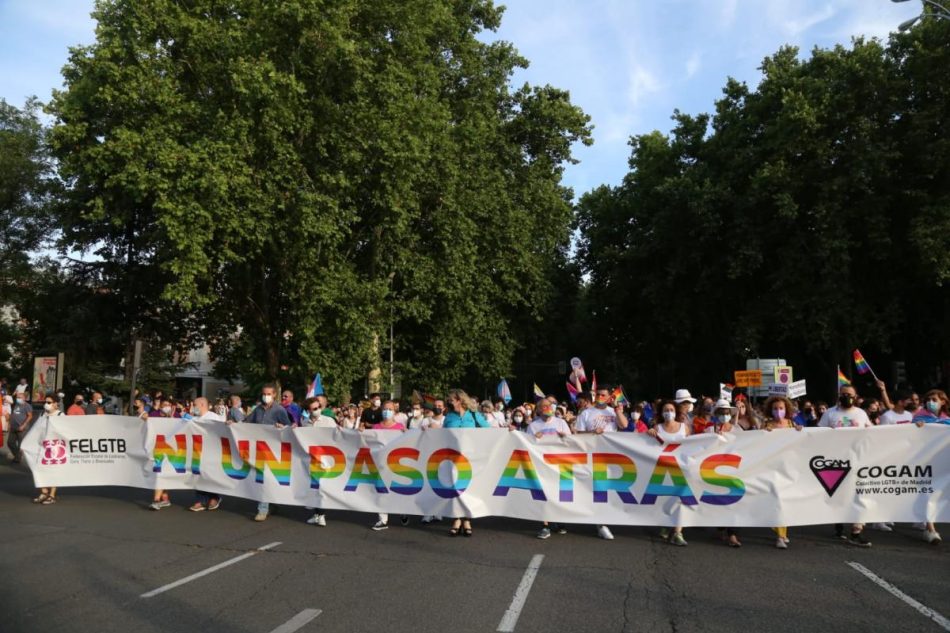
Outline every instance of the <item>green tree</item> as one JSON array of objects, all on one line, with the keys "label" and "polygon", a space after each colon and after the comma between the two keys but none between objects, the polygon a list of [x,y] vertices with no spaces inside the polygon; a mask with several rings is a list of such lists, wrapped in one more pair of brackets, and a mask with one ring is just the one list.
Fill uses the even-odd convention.
[{"label": "green tree", "polygon": [[710,393],[751,355],[788,357],[811,382],[816,393],[832,385],[835,364],[850,365],[850,351],[857,346],[881,361],[897,358],[910,360],[919,383],[930,384],[937,378],[933,368],[950,354],[948,331],[947,253],[950,249],[950,210],[947,143],[940,131],[950,108],[946,84],[950,25],[926,19],[922,25],[887,42],[856,40],[850,48],[816,49],[804,60],[795,48],[785,47],[762,63],[763,79],[755,90],[729,79],[714,116],[674,114],[675,126],[669,137],[656,132],[632,138],[631,171],[620,187],[599,189],[581,198],[577,221],[583,237],[578,251],[611,353],[623,356],[630,374],[646,373],[640,385],[662,394],[686,383]]},{"label": "green tree", "polygon": [[333,395],[342,396],[367,370],[380,365],[380,344],[392,323],[403,379],[437,388],[468,375],[491,377],[507,370],[516,339],[508,326],[520,310],[540,315],[553,290],[549,271],[569,239],[570,195],[559,183],[574,141],[590,142],[588,121],[563,92],[551,87],[508,88],[512,70],[527,63],[506,43],[484,44],[475,35],[500,24],[501,9],[484,0],[463,3],[417,0],[408,3],[299,0],[268,4],[247,0],[223,4],[206,0],[183,5],[166,0],[117,0],[97,3],[97,42],[74,50],[64,71],[67,89],[56,94],[50,108],[57,121],[51,137],[70,189],[62,220],[65,245],[93,250],[106,267],[118,273],[108,282],[132,327],[168,341],[209,340],[223,373],[302,384],[319,368]]}]

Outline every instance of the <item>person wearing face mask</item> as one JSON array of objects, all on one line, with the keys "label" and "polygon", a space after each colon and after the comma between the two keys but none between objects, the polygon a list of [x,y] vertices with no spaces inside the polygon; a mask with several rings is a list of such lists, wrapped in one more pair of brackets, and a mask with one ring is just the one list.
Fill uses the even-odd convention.
[{"label": "person wearing face mask", "polygon": [[[601,434],[609,432],[616,432],[627,427],[628,421],[621,405],[610,406],[612,401],[611,390],[609,386],[604,385],[598,387],[594,395],[594,406],[586,409],[579,414],[575,424],[575,433],[580,434]],[[605,540],[613,540],[613,534],[607,525],[598,525],[597,530],[598,536]]]},{"label": "person wearing face mask", "polygon": [[[52,395],[45,398],[43,417],[42,415],[39,422],[48,421],[48,418],[62,415],[58,401]],[[32,500],[34,504],[51,505],[57,501],[57,487],[51,487],[49,488],[41,488],[40,493],[37,497]]]},{"label": "person wearing face mask", "polygon": [[22,438],[27,431],[33,419],[33,411],[32,407],[26,400],[25,392],[15,392],[15,401],[11,409],[9,420],[9,449],[13,455],[12,463],[19,463],[21,460],[21,454],[20,447]]},{"label": "person wearing face mask", "polygon": [[146,410],[146,406],[143,397],[139,396],[133,400],[133,410],[132,414],[136,417],[143,421],[147,421],[148,417],[148,413]]},{"label": "person wearing face mask", "polygon": [[[555,414],[555,405],[547,400],[541,400],[537,405],[538,416],[527,426],[526,433],[533,436],[537,439],[566,437],[572,434],[570,429],[565,420]],[[552,530],[559,534],[566,534],[567,530],[559,524],[550,524],[545,520],[536,538],[547,539],[552,535]]]},{"label": "person wearing face mask", "polygon": [[[175,410],[173,400],[166,398],[156,402],[157,406],[148,413],[148,418],[175,418],[180,417]],[[151,510],[158,511],[171,505],[168,493],[162,489],[156,489],[153,494],[153,500],[149,506]]]},{"label": "person wearing face mask", "polygon": [[[371,427],[373,431],[397,431],[401,433],[406,431],[405,425],[396,420],[396,404],[391,400],[387,400],[380,405],[381,421]],[[389,515],[386,513],[378,513],[378,521],[370,528],[377,532],[388,529],[388,521]],[[403,525],[408,525],[408,516],[403,515],[401,521]]]},{"label": "person wearing face mask", "polygon": [[[672,444],[680,442],[691,434],[686,409],[675,402],[666,401],[660,406],[661,421],[647,432],[663,444]],[[671,530],[663,527],[660,532],[661,537],[676,546],[686,546],[687,542],[683,535],[681,526],[676,526]],[[681,395],[682,390],[678,390],[677,396]],[[690,397],[687,391],[686,398]]]},{"label": "person wearing face mask", "polygon": [[[422,412],[422,417],[417,428],[424,430],[442,428],[444,423],[444,400],[438,399],[434,401],[434,409],[425,409],[418,405],[414,405],[414,407],[419,407]],[[442,515],[425,515],[422,519],[422,524],[429,524],[435,521],[443,521]]]},{"label": "person wearing face mask", "polygon": [[798,412],[794,415],[794,422],[797,426],[806,427],[813,427],[817,425],[818,419],[815,413],[815,408],[811,401],[806,399],[801,402]]},{"label": "person wearing face mask", "polygon": [[421,404],[415,403],[412,406],[407,424],[407,428],[410,430],[415,430],[420,429],[424,419],[423,409]]},{"label": "person wearing face mask", "polygon": [[[193,401],[191,413],[192,419],[199,422],[216,423],[223,423],[226,421],[224,417],[210,409],[210,404],[206,397],[198,397]],[[196,490],[196,499],[189,511],[198,512],[206,510],[211,511],[217,510],[220,507],[221,499],[220,495],[199,490]]]},{"label": "person wearing face mask", "polygon": [[360,417],[360,421],[364,428],[371,428],[382,421],[382,401],[379,393],[374,393],[370,395],[371,407],[364,409]]},{"label": "person wearing face mask", "polygon": [[[836,429],[843,428],[869,428],[873,426],[864,410],[856,406],[857,394],[855,388],[849,384],[839,388],[837,405],[828,409],[821,418],[818,424],[819,427]],[[871,542],[863,535],[863,523],[856,523],[851,526],[850,536],[845,536],[843,524],[835,524],[835,530],[837,537],[859,547],[871,547]]]},{"label": "person wearing face mask", "polygon": [[525,412],[524,408],[519,406],[512,411],[511,423],[508,427],[510,431],[516,431],[525,430],[527,425]]},{"label": "person wearing face mask", "polygon": [[86,406],[84,411],[85,415],[101,415],[105,413],[103,406],[103,395],[97,391],[92,394],[90,402]]},{"label": "person wearing face mask", "polygon": [[[282,429],[290,426],[292,422],[285,408],[276,402],[277,387],[272,384],[265,384],[261,390],[261,402],[246,419],[246,423],[269,425],[277,429]],[[258,502],[257,513],[253,519],[258,522],[263,522],[268,518],[270,509],[269,502]]]},{"label": "person wearing face mask", "polygon": [[69,406],[65,414],[71,416],[81,415],[85,415],[85,405],[83,396],[80,394],[75,394],[73,403]]},{"label": "person wearing face mask", "polygon": [[[734,423],[737,409],[730,405],[729,401],[721,397],[714,405],[714,411],[709,424],[704,431],[704,433],[729,433],[743,429]],[[720,537],[729,547],[736,548],[741,547],[738,529],[733,527],[726,527],[724,528],[718,528],[721,536]]]},{"label": "person wearing face mask", "polygon": [[[794,424],[792,420],[792,402],[785,396],[771,396],[766,401],[763,408],[767,416],[763,427],[767,431],[796,428],[800,432],[802,427]],[[775,547],[779,549],[787,549],[789,542],[786,525],[772,528],[776,535]]]},{"label": "person wearing face mask", "polygon": [[644,419],[644,413],[643,402],[636,404],[628,416],[628,425],[621,431],[636,433],[646,433],[649,428]]},{"label": "person wearing face mask", "polygon": [[879,425],[879,420],[882,410],[881,402],[875,398],[868,398],[863,401],[861,408],[864,410],[872,424],[876,426]]},{"label": "person wearing face mask", "polygon": [[[932,389],[925,394],[922,405],[913,416],[913,423],[921,429],[925,424],[950,424],[950,402],[946,393],[938,389]],[[929,521],[925,523],[925,529],[923,537],[928,543],[936,545],[942,541],[940,535],[936,530],[935,524]]]}]

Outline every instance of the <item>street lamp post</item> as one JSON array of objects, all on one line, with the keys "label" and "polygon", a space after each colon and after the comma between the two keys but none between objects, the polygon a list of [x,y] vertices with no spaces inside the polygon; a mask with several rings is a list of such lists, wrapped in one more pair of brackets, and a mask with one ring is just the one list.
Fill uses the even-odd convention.
[{"label": "street lamp post", "polygon": [[[898,30],[902,32],[907,30],[925,17],[930,17],[946,19],[950,19],[950,9],[936,0],[920,0],[922,5],[922,10],[920,14],[910,19],[905,21],[898,26]],[[910,0],[890,0],[896,3],[906,2]]]}]

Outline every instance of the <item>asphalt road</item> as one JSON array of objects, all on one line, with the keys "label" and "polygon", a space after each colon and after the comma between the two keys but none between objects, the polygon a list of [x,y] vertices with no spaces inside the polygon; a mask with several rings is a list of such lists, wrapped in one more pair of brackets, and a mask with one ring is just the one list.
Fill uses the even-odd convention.
[{"label": "asphalt road", "polygon": [[[894,533],[868,532],[874,547],[863,550],[834,539],[829,525],[790,529],[790,549],[776,550],[770,530],[744,529],[742,549],[725,548],[714,529],[687,528],[688,547],[678,548],[661,541],[653,528],[614,528],[615,541],[599,540],[592,526],[569,526],[570,533],[538,541],[536,524],[506,519],[476,519],[473,538],[449,538],[447,522],[421,525],[417,516],[404,528],[394,515],[386,532],[370,531],[375,515],[331,511],[325,528],[304,524],[309,514],[302,508],[281,508],[264,523],[253,523],[254,503],[228,498],[217,512],[190,513],[191,492],[172,492],[173,507],[157,512],[147,510],[149,491],[114,488],[62,488],[57,505],[31,505],[32,480],[27,469],[2,464],[0,474],[0,633],[109,632],[287,633],[298,631],[497,631],[516,595],[525,598],[514,631],[648,631],[652,633],[705,631],[875,631],[928,632],[950,630],[950,544],[928,546],[912,526],[899,525]],[[847,564],[855,562],[936,615],[920,611]],[[148,598],[144,594],[248,553],[244,559]],[[534,556],[543,555],[530,591],[518,591]],[[949,539],[950,526],[937,527]]]}]

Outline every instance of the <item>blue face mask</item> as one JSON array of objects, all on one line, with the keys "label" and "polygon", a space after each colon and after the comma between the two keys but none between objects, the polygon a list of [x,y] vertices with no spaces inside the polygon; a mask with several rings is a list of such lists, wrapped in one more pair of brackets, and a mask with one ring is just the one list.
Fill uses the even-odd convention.
[{"label": "blue face mask", "polygon": [[303,410],[301,416],[304,419],[308,419],[310,418],[310,414],[309,410]]},{"label": "blue face mask", "polygon": [[939,413],[942,404],[938,401],[927,400],[926,406],[929,411],[935,415]]},{"label": "blue face mask", "polygon": [[391,419],[394,417],[394,413],[392,410],[388,409],[384,409],[382,412],[382,419],[387,420]]}]

